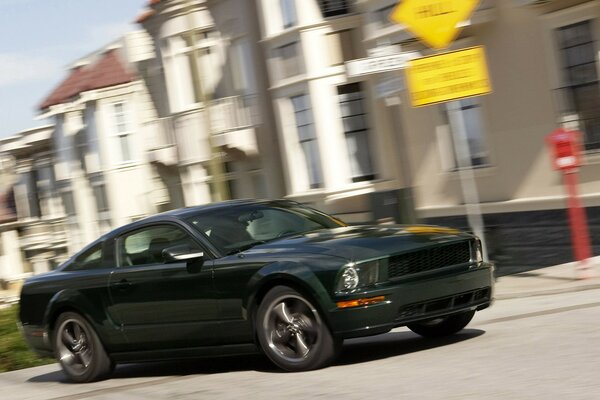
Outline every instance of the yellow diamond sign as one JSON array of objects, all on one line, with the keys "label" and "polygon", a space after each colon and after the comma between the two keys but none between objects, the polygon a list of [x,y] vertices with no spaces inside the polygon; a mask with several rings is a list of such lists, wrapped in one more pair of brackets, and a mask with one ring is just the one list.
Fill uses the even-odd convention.
[{"label": "yellow diamond sign", "polygon": [[467,20],[478,4],[480,0],[404,0],[391,12],[390,19],[394,22],[405,25],[412,33],[423,41],[429,46],[435,49],[440,49],[448,47],[459,33],[460,29],[456,26],[461,22]]}]

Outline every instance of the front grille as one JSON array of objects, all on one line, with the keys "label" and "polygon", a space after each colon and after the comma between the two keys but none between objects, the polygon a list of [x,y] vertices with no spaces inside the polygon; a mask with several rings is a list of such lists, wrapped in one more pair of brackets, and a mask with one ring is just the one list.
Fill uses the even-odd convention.
[{"label": "front grille", "polygon": [[391,279],[426,271],[429,271],[453,265],[470,262],[471,257],[470,250],[470,246],[468,241],[457,243],[412,252],[390,257],[388,267],[388,277]]}]

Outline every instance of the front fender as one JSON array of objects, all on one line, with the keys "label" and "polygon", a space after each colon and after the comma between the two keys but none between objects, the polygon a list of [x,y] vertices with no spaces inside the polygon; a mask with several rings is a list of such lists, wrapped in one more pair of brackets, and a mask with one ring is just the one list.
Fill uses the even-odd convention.
[{"label": "front fender", "polygon": [[251,317],[257,304],[257,299],[261,298],[271,288],[278,285],[288,285],[300,290],[311,297],[316,302],[315,306],[320,308],[323,313],[324,318],[328,320],[327,313],[336,307],[334,302],[331,297],[330,291],[326,287],[326,283],[335,278],[337,270],[327,271],[320,270],[321,278],[318,277],[314,269],[306,265],[295,262],[288,261],[270,264],[262,268],[255,273],[248,282],[244,298],[242,300],[242,305],[247,314],[246,318]]}]

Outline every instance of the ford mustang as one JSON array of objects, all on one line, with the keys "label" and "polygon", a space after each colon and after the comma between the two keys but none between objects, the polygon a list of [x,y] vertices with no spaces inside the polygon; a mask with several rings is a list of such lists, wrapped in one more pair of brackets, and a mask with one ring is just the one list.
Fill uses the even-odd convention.
[{"label": "ford mustang", "polygon": [[277,366],[287,371],[301,371],[325,367],[334,360],[344,339],[384,333],[402,325],[425,337],[451,335],[463,329],[477,311],[489,306],[492,299],[492,265],[483,261],[480,241],[472,235],[448,228],[420,225],[349,226],[334,217],[291,201],[259,201],[237,200],[209,205],[185,208],[153,216],[119,228],[97,239],[52,272],[32,277],[25,282],[20,299],[20,316],[22,331],[31,348],[41,355],[56,357],[66,375],[75,382],[87,382],[108,377],[116,363],[262,352]]}]

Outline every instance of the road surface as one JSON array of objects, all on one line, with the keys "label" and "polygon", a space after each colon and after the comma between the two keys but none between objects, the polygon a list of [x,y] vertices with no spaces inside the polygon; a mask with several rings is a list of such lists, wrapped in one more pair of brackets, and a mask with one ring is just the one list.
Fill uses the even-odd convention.
[{"label": "road surface", "polygon": [[321,399],[338,398],[346,400],[361,399],[458,399],[600,399],[600,289],[580,292],[496,301],[492,308],[478,313],[467,329],[454,337],[438,340],[425,340],[403,328],[378,336],[347,341],[339,360],[330,368],[304,373],[282,373],[260,356],[118,366],[111,380],[87,384],[68,384],[56,364],[0,374],[0,397],[6,400],[41,399],[124,399],[170,399]]}]

